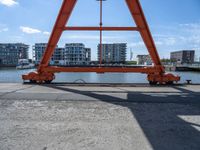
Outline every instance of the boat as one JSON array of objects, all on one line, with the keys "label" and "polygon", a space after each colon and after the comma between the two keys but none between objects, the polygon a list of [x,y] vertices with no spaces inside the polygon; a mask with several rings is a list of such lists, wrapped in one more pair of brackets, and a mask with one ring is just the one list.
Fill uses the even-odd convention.
[{"label": "boat", "polygon": [[16,69],[22,70],[23,69],[31,69],[35,67],[36,66],[32,63],[30,63],[28,59],[19,59],[18,64],[16,67]]}]

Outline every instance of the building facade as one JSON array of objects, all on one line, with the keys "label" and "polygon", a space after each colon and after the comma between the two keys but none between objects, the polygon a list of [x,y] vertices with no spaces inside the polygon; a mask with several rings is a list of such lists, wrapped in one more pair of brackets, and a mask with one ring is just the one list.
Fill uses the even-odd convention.
[{"label": "building facade", "polygon": [[88,65],[90,63],[91,59],[91,49],[89,48],[85,48],[85,45],[81,43],[68,43],[66,44],[65,45],[64,56],[64,60],[66,65]]},{"label": "building facade", "polygon": [[0,43],[0,66],[13,66],[13,67],[17,65],[18,64],[18,60],[21,59],[28,59],[28,56],[29,46],[25,44],[21,43]]},{"label": "building facade", "polygon": [[55,51],[51,59],[51,64],[54,65],[65,65],[64,62],[64,53],[65,49],[63,48],[59,48],[58,46],[55,50]]},{"label": "building facade", "polygon": [[87,65],[88,64],[91,62],[91,48],[85,48],[85,55],[86,53],[85,57],[86,61],[85,59]]},{"label": "building facade", "polygon": [[152,60],[150,56],[151,55],[137,55],[137,60],[138,58],[137,63],[139,65],[152,65]]},{"label": "building facade", "polygon": [[190,64],[194,63],[195,55],[195,51],[193,50],[184,50],[180,51],[172,52],[170,55],[170,60],[175,63],[186,64]]},{"label": "building facade", "polygon": [[[125,43],[115,43],[113,44],[102,44],[102,50],[101,50],[100,49],[100,43],[98,46],[98,61],[100,61],[100,58],[103,58],[102,59],[102,63],[125,63],[126,59],[127,44]],[[100,56],[100,51],[101,51],[101,55],[101,57]]]},{"label": "building facade", "polygon": [[[58,46],[55,50],[50,62],[51,65],[63,65],[61,66],[68,65],[82,65],[89,64],[91,60],[91,49],[89,48],[85,48],[85,45],[81,43],[68,43],[70,44],[66,44],[64,48],[59,48]],[[33,47],[33,51],[35,59],[35,63],[38,65],[40,62],[45,51],[47,44],[48,43],[36,43]]]},{"label": "building facade", "polygon": [[[47,45],[47,43],[36,43],[33,47],[33,55],[35,60],[35,64],[38,65],[40,63],[46,49]],[[63,60],[63,54],[64,48],[62,48],[56,47],[56,48],[52,57],[51,56],[50,64],[55,65],[53,64],[60,65],[61,65],[62,61],[60,60]]]},{"label": "building facade", "polygon": [[33,55],[35,62],[35,63],[37,66],[40,62],[42,58],[47,45],[47,43],[36,43],[33,47]]}]

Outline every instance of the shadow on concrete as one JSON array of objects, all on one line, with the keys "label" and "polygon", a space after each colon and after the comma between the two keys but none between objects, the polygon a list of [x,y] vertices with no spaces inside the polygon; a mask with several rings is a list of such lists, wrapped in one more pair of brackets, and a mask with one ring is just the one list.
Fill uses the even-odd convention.
[{"label": "shadow on concrete", "polygon": [[[135,117],[153,149],[158,150],[200,150],[200,130],[198,130],[200,125],[194,122],[187,122],[181,117],[186,116],[200,116],[200,93],[194,92],[178,87],[172,87],[181,92],[177,94],[169,93],[165,93],[161,94],[150,92],[152,93],[144,92],[127,92],[127,98],[126,100],[108,95],[102,94],[104,93],[99,94],[95,92],[81,91],[76,90],[65,87],[54,85],[44,85],[52,88],[64,91],[91,97],[99,100],[100,101],[106,102],[125,107],[129,108]],[[115,91],[106,91],[111,93]]]}]

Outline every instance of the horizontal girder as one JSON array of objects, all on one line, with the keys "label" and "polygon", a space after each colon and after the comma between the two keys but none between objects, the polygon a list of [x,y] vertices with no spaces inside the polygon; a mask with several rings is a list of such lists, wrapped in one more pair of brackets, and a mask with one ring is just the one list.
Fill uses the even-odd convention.
[{"label": "horizontal girder", "polygon": [[60,67],[50,66],[48,67],[43,68],[41,69],[45,72],[54,72],[52,73],[57,72],[88,72],[105,73],[121,73],[119,72],[126,73],[133,72],[133,73],[137,72],[144,73],[156,73],[154,72],[158,71],[156,67],[101,67],[103,66],[99,67],[94,66],[96,67]]}]

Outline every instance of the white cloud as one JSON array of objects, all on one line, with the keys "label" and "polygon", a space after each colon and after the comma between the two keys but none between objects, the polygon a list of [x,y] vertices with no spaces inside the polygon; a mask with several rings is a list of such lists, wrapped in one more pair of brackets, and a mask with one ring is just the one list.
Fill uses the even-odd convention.
[{"label": "white cloud", "polygon": [[155,41],[156,46],[158,45],[162,45],[165,44],[161,41]]},{"label": "white cloud", "polygon": [[176,38],[170,37],[168,39],[167,37],[164,41],[164,42],[167,46],[171,46],[176,44],[177,40],[176,42]]},{"label": "white cloud", "polygon": [[0,0],[0,4],[10,7],[18,4],[19,3],[14,0]]},{"label": "white cloud", "polygon": [[41,33],[41,31],[37,29],[32,28],[30,27],[20,26],[21,31],[25,33],[30,34]]},{"label": "white cloud", "polygon": [[43,34],[46,35],[50,35],[50,32],[44,31]]},{"label": "white cloud", "polygon": [[189,24],[180,24],[180,27],[182,27],[182,32],[185,32],[186,36],[184,38],[185,41],[188,42],[192,43],[193,45],[197,44],[195,45],[199,45],[200,48],[200,23],[191,23]]},{"label": "white cloud", "polygon": [[33,28],[25,26],[20,26],[20,30],[25,33],[28,34],[35,34],[40,33],[44,35],[50,35],[50,32],[46,31],[42,31],[38,29]]},{"label": "white cloud", "polygon": [[2,32],[6,32],[10,29],[6,28],[2,28],[1,30],[0,28],[0,33]]},{"label": "white cloud", "polygon": [[[161,34],[154,34],[154,39],[162,42],[164,46],[184,47],[187,48],[190,46],[195,45],[193,44],[200,45],[200,23],[198,22],[194,23],[178,24],[177,25],[162,27],[160,31],[163,33]],[[157,44],[160,45],[162,44]]]},{"label": "white cloud", "polygon": [[191,23],[181,24],[177,24],[170,26],[163,26],[159,31],[160,34],[154,34],[154,38],[158,51],[161,55],[161,57],[165,57],[167,56],[169,57],[170,52],[175,51],[187,49],[195,50],[195,54],[196,54],[198,58],[200,55],[200,22],[195,22]]}]

